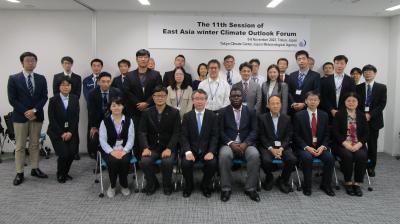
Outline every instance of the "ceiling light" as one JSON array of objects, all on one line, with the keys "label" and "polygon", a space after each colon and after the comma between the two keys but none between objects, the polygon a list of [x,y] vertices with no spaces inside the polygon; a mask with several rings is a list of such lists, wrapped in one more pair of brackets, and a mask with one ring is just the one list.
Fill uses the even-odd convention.
[{"label": "ceiling light", "polygon": [[400,5],[396,5],[398,6],[394,6],[386,9],[386,11],[394,11],[400,9]]},{"label": "ceiling light", "polygon": [[272,0],[267,6],[267,8],[274,8],[282,2],[284,0]]},{"label": "ceiling light", "polygon": [[143,5],[150,5],[150,4],[149,0],[137,0]]},{"label": "ceiling light", "polygon": [[13,3],[20,3],[20,0],[7,0],[8,2]]}]

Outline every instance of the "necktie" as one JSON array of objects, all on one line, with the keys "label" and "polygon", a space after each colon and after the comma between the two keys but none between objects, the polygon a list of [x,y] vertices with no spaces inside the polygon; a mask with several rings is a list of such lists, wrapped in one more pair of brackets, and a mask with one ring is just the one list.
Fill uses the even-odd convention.
[{"label": "necktie", "polygon": [[107,97],[108,93],[103,93],[103,111],[105,112],[107,109],[108,100]]},{"label": "necktie", "polygon": [[28,76],[28,89],[31,96],[33,96],[34,93],[33,84],[31,80],[32,76],[30,73]]},{"label": "necktie", "polygon": [[257,77],[254,77],[252,78],[254,82],[258,83],[258,81],[259,81]]},{"label": "necktie", "polygon": [[369,107],[371,103],[371,99],[372,99],[371,97],[372,93],[371,86],[369,83],[367,86],[367,91],[366,102],[366,106]]},{"label": "necktie", "polygon": [[227,74],[227,82],[230,84],[228,85],[232,85],[232,80],[230,75],[230,71],[228,71]]},{"label": "necktie", "polygon": [[305,75],[304,73],[300,73],[298,77],[297,83],[298,89],[301,89],[302,88]]},{"label": "necktie", "polygon": [[121,76],[121,82],[124,83],[124,76]]},{"label": "necktie", "polygon": [[198,133],[200,134],[202,126],[201,113],[197,113],[197,121]]},{"label": "necktie", "polygon": [[[312,130],[312,138],[314,139],[317,135],[317,120],[315,114],[316,113],[312,113],[312,120],[311,124]],[[313,142],[313,145],[316,146],[317,142]]]},{"label": "necktie", "polygon": [[94,84],[93,87],[94,89],[97,85],[97,77],[95,76],[94,75],[92,79]]},{"label": "necktie", "polygon": [[246,82],[244,82],[243,97],[243,101],[246,102],[247,102],[248,87],[248,83]]}]

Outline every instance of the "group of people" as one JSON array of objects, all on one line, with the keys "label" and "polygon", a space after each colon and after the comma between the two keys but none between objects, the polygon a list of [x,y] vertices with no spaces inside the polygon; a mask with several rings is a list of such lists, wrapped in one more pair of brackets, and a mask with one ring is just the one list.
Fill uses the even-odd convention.
[{"label": "group of people", "polygon": [[[155,63],[151,60],[149,51],[142,49],[136,52],[137,69],[130,71],[130,61],[123,59],[117,63],[121,74],[113,79],[111,74],[102,70],[104,64],[99,58],[91,61],[92,74],[83,79],[72,71],[73,58],[64,56],[61,61],[64,71],[54,76],[53,85],[54,96],[49,100],[48,111],[49,123],[47,132],[57,155],[57,179],[61,184],[72,179],[69,172],[73,159],[79,159],[79,100],[82,88],[87,103],[88,117],[87,145],[89,156],[95,158],[99,150],[108,164],[110,184],[106,194],[110,197],[115,197],[118,178],[122,195],[130,195],[127,178],[131,156],[136,156],[146,179],[145,191],[147,195],[154,194],[160,185],[156,176],[156,161],[161,161],[160,166],[164,194],[169,195],[173,192],[172,179],[173,167],[180,164],[185,183],[182,197],[189,197],[195,187],[193,173],[195,165],[200,163],[204,174],[200,186],[204,197],[212,197],[212,180],[218,174],[221,184],[221,201],[229,201],[232,190],[232,168],[234,159],[245,161],[247,170],[245,193],[253,201],[261,201],[256,191],[261,167],[266,175],[261,186],[268,191],[275,185],[284,193],[290,193],[289,179],[295,166],[300,163],[304,174],[303,193],[308,196],[312,194],[312,170],[314,157],[322,160],[323,172],[320,189],[330,196],[335,196],[331,183],[335,160],[339,158],[347,194],[362,196],[361,184],[366,170],[374,177],[377,157],[377,142],[379,131],[383,126],[383,113],[386,103],[386,86],[375,81],[377,70],[373,65],[365,65],[362,69],[354,68],[351,73],[361,73],[366,81],[356,85],[357,79],[344,74],[348,60],[344,55],[335,56],[332,62],[324,63],[324,76],[312,70],[313,62],[306,51],[297,51],[295,57],[299,70],[287,75],[288,59],[281,58],[267,68],[265,76],[259,70],[260,62],[257,58],[243,63],[235,70],[235,58],[228,54],[223,60],[223,68],[218,60],[214,59],[197,67],[198,79],[192,81],[192,75],[185,71],[185,58],[182,54],[175,57],[175,69],[162,75],[154,69]],[[8,97],[13,109],[13,118],[16,140],[15,162],[17,174],[13,185],[20,185],[24,180],[24,161],[26,140],[28,136],[32,170],[30,175],[47,179],[46,174],[39,169],[38,162],[39,158],[38,141],[44,117],[43,110],[48,98],[46,78],[34,72],[38,56],[28,51],[19,56],[24,71],[10,76],[8,83]],[[274,180],[273,172],[273,160],[282,160],[284,165],[280,176]]]}]

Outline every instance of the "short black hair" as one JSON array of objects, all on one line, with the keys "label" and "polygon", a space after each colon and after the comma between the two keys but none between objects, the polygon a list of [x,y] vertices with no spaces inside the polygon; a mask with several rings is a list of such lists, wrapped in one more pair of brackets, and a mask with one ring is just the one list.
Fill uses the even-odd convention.
[{"label": "short black hair", "polygon": [[102,67],[103,65],[103,61],[100,59],[96,58],[92,60],[90,64],[92,67],[93,63],[97,62],[101,64]]},{"label": "short black hair", "polygon": [[254,58],[250,60],[249,63],[251,64],[255,63],[259,65],[260,65],[260,60],[256,58]]},{"label": "short black hair", "polygon": [[66,75],[62,76],[60,80],[59,79],[58,88],[59,89],[63,82],[68,82],[71,86],[72,84],[72,82],[70,77],[68,76],[64,76]]},{"label": "short black hair", "polygon": [[136,57],[142,56],[146,56],[150,57],[150,52],[148,50],[144,49],[141,49],[136,52]]},{"label": "short black hair", "polygon": [[180,58],[184,58],[182,59],[186,60],[184,55],[180,54],[176,56],[175,59],[175,60],[180,57]]},{"label": "short black hair", "polygon": [[268,103],[269,103],[271,98],[274,97],[280,98],[279,99],[281,102],[281,97],[278,95],[272,95],[268,97]]},{"label": "short black hair", "polygon": [[339,61],[344,60],[347,65],[348,61],[348,58],[344,55],[338,55],[334,57],[333,61],[336,62],[334,61]]},{"label": "short black hair", "polygon": [[364,72],[370,70],[371,70],[375,73],[377,73],[377,68],[374,66],[370,64],[368,64],[364,66],[362,70],[362,72]]},{"label": "short black hair", "polygon": [[168,94],[168,92],[167,88],[166,88],[161,85],[159,85],[155,87],[153,91],[153,95],[154,94],[158,92],[163,92],[167,94]]},{"label": "short black hair", "polygon": [[[277,60],[277,64],[279,64],[280,61],[284,61],[288,64],[286,65],[289,65],[288,59],[284,58],[280,58]],[[297,57],[296,56],[296,58],[297,58]]]},{"label": "short black hair", "polygon": [[27,57],[34,57],[35,59],[35,61],[37,61],[37,57],[34,53],[30,52],[25,52],[21,54],[20,57],[20,62],[23,63],[24,58]]},{"label": "short black hair", "polygon": [[108,110],[112,111],[111,110],[111,107],[112,103],[118,104],[119,105],[123,105],[124,107],[124,101],[122,97],[116,96],[117,97],[113,97],[111,98],[109,103],[108,104]]},{"label": "short black hair", "polygon": [[129,60],[123,59],[119,61],[118,62],[118,68],[121,64],[125,64],[128,65],[129,69],[131,66],[131,64]]},{"label": "short black hair", "polygon": [[330,65],[333,67],[333,63],[331,62],[325,62],[322,67],[324,70],[325,66]]},{"label": "short black hair", "polygon": [[231,59],[235,60],[234,56],[230,55],[227,55],[224,57],[224,61],[228,59]]},{"label": "short black hair", "polygon": [[202,89],[198,89],[194,91],[193,90],[192,96],[191,96],[193,100],[194,95],[197,93],[205,95],[206,99],[208,99],[208,95],[207,92]]},{"label": "short black hair", "polygon": [[233,91],[237,91],[241,92],[242,96],[243,94],[243,90],[241,88],[237,87],[232,87],[230,91],[230,95],[231,95]]},{"label": "short black hair", "polygon": [[304,50],[299,50],[301,51],[297,51],[295,54],[295,58],[297,61],[297,58],[301,55],[305,55],[308,59],[309,57],[309,56],[308,52]]},{"label": "short black hair", "polygon": [[345,94],[344,97],[344,102],[347,98],[351,97],[353,97],[356,98],[359,102],[360,100],[360,96],[355,92],[349,92]]},{"label": "short black hair", "polygon": [[314,90],[307,92],[305,95],[305,99],[306,99],[311,96],[317,96],[320,100],[320,96],[319,92],[313,91]]},{"label": "short black hair", "polygon": [[208,67],[207,64],[203,63],[200,63],[198,66],[197,71],[197,73],[200,77],[200,68],[203,66],[205,66],[208,71]]},{"label": "short black hair", "polygon": [[209,67],[211,63],[212,64],[217,64],[219,69],[221,65],[220,62],[216,59],[211,59],[208,63],[207,67]]},{"label": "short black hair", "polygon": [[65,60],[66,61],[70,63],[73,64],[74,61],[73,61],[72,57],[68,56],[64,56],[63,58],[62,56],[61,63],[62,64],[63,64]]},{"label": "short black hair", "polygon": [[357,72],[361,75],[362,74],[362,70],[360,68],[356,67],[355,67],[351,69],[350,74],[354,74],[352,73]]},{"label": "short black hair", "polygon": [[243,62],[245,63],[240,64],[239,69],[240,72],[244,67],[246,67],[250,68],[251,71],[253,66],[248,62]]},{"label": "short black hair", "polygon": [[105,72],[101,72],[98,76],[97,80],[101,80],[101,78],[105,77],[109,77],[111,80],[112,77],[110,73],[103,71]]}]

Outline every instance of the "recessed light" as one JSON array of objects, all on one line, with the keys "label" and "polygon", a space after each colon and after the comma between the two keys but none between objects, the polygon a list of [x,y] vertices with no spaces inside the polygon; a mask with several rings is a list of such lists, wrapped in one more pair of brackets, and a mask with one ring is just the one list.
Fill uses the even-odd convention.
[{"label": "recessed light", "polygon": [[274,8],[282,2],[284,0],[272,0],[267,6],[267,8]]},{"label": "recessed light", "polygon": [[149,0],[137,0],[143,5],[150,5],[150,4]]},{"label": "recessed light", "polygon": [[398,6],[394,6],[386,9],[386,11],[394,11],[400,9],[400,5],[396,5]]},{"label": "recessed light", "polygon": [[20,0],[7,0],[8,2],[13,3],[20,3]]}]

